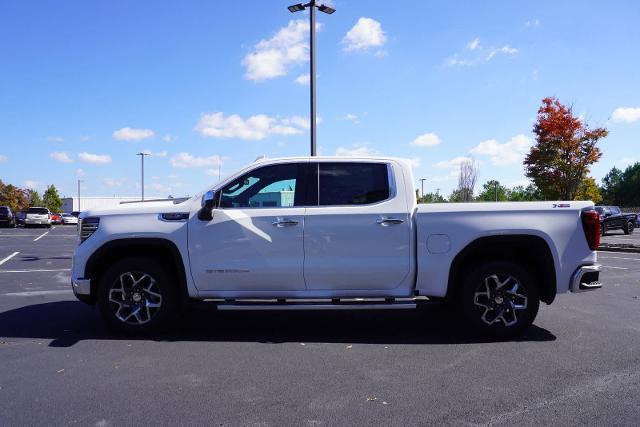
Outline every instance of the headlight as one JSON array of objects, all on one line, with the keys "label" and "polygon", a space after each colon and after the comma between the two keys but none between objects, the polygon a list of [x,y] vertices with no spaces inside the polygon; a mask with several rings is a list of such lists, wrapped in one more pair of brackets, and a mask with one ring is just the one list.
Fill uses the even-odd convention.
[{"label": "headlight", "polygon": [[79,229],[80,243],[84,242],[88,238],[97,230],[99,225],[100,219],[99,217],[88,217],[79,220]]}]

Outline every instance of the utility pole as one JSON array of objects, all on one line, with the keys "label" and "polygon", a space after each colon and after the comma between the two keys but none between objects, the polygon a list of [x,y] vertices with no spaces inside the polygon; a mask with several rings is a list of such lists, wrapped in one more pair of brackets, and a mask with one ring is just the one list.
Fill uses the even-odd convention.
[{"label": "utility pole", "polygon": [[424,199],[424,181],[426,181],[426,179],[424,178],[420,178],[419,181],[421,181],[421,187],[422,199]]},{"label": "utility pole", "polygon": [[311,0],[306,4],[301,3],[289,6],[288,9],[291,13],[302,11],[309,8],[310,36],[310,152],[311,156],[317,156],[316,131],[316,72],[315,57],[316,33],[315,29],[316,19],[316,7],[322,12],[330,15],[336,12],[334,8],[324,5],[317,5],[315,0]]},{"label": "utility pole", "polygon": [[[78,203],[78,212],[82,211],[81,210],[81,182],[83,182],[82,180],[78,179],[77,181],[77,185]],[[73,209],[73,206],[72,207]]]},{"label": "utility pole", "polygon": [[140,152],[140,153],[135,154],[140,156],[141,158],[141,200],[144,201],[144,160],[145,156],[150,156],[150,153]]}]

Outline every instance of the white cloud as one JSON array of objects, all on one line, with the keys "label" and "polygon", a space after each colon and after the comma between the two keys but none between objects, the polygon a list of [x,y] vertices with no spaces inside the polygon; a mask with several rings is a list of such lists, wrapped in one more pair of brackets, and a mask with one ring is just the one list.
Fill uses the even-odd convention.
[{"label": "white cloud", "polygon": [[171,142],[176,140],[178,138],[174,136],[169,134],[167,134],[162,137],[163,142],[164,141],[167,142]]},{"label": "white cloud", "polygon": [[29,180],[25,180],[24,183],[24,187],[31,190],[41,190],[45,189],[45,184],[39,181]]},{"label": "white cloud", "polygon": [[612,114],[612,120],[615,122],[623,122],[632,123],[640,120],[640,107],[636,108],[630,107],[620,107],[616,108]]},{"label": "white cloud", "polygon": [[153,130],[149,129],[139,129],[124,127],[113,132],[112,135],[113,139],[117,140],[130,141],[137,141],[146,139],[154,137],[155,134]]},{"label": "white cloud", "polygon": [[356,114],[348,113],[346,115],[342,117],[343,120],[352,121],[354,122],[358,120],[358,116]]},{"label": "white cloud", "polygon": [[430,132],[432,133],[426,133],[421,135],[417,137],[412,141],[410,145],[414,146],[423,147],[432,147],[437,145],[441,143],[441,139],[439,137],[436,133]]},{"label": "white cloud", "polygon": [[245,119],[235,114],[225,117],[223,112],[216,112],[212,113],[204,113],[194,129],[204,136],[222,138],[235,138],[249,140],[261,140],[271,135],[292,135],[302,133],[302,129],[309,129],[308,119],[298,116],[280,118],[272,117],[262,114],[255,115]]},{"label": "white cloud", "polygon": [[8,162],[8,157],[5,155],[0,154],[0,163],[4,163]]},{"label": "white cloud", "polygon": [[496,139],[485,140],[469,151],[473,154],[489,156],[493,165],[500,166],[515,164],[522,161],[532,145],[532,140],[525,135],[520,134],[513,137],[508,141],[501,145]]},{"label": "white cloud", "polygon": [[[308,40],[309,30],[309,23],[305,20],[291,20],[287,26],[280,29],[272,38],[259,41],[250,53],[245,56],[242,62],[246,69],[245,74],[246,79],[258,82],[286,75],[292,67],[305,63],[309,60],[309,44]],[[316,24],[317,31],[321,28],[321,24]]]},{"label": "white cloud", "polygon": [[310,83],[310,74],[308,73],[307,73],[299,75],[294,81],[299,85],[303,85],[302,86],[311,84]]},{"label": "white cloud", "polygon": [[206,175],[211,176],[218,177],[220,172],[219,169],[215,168],[209,168],[211,169],[206,169],[205,172]]},{"label": "white cloud", "polygon": [[472,157],[459,156],[452,159],[448,160],[441,161],[434,164],[433,163],[433,167],[440,169],[458,169],[461,163],[465,162],[472,161]]},{"label": "white cloud", "polygon": [[407,160],[411,166],[414,169],[419,167],[421,163],[421,159],[417,157],[413,158],[408,158]]},{"label": "white cloud", "polygon": [[479,38],[475,38],[466,44],[464,52],[456,53],[451,57],[446,59],[444,63],[445,66],[472,66],[487,63],[500,54],[506,56],[512,56],[520,52],[519,50],[509,45],[505,45],[501,47],[493,47],[487,48],[481,45]]},{"label": "white cloud", "polygon": [[378,47],[383,46],[386,42],[386,36],[383,30],[382,30],[380,22],[370,18],[360,17],[357,22],[347,33],[341,42],[347,46],[343,47],[345,51],[349,51],[366,50],[372,47]]},{"label": "white cloud", "polygon": [[124,184],[125,180],[125,179],[122,178],[118,179],[108,178],[106,178],[101,181],[107,186],[112,187],[120,186]]},{"label": "white cloud", "polygon": [[95,164],[105,164],[111,162],[111,155],[104,155],[94,154],[86,152],[81,152],[83,153],[78,154],[78,159],[83,162]]},{"label": "white cloud", "polygon": [[63,142],[64,140],[64,138],[59,136],[48,136],[47,139],[48,141],[53,142]]},{"label": "white cloud", "polygon": [[145,149],[147,150],[143,150],[142,153],[152,156],[157,157],[166,157],[168,153],[166,150],[155,152],[149,149]]},{"label": "white cloud", "polygon": [[620,166],[621,169],[625,169],[627,167],[639,161],[635,158],[631,157],[625,157],[620,159],[616,162],[616,166]]},{"label": "white cloud", "polygon": [[50,157],[59,162],[65,163],[69,163],[73,162],[73,161],[69,155],[65,152],[52,152],[51,154],[50,152]]},{"label": "white cloud", "polygon": [[170,159],[170,162],[173,167],[180,168],[188,168],[205,167],[216,168],[222,164],[222,158],[217,155],[206,157],[198,157],[186,152],[181,152]]},{"label": "white cloud", "polygon": [[378,151],[369,147],[368,143],[357,143],[349,147],[339,147],[336,151],[336,156],[357,157],[364,157],[380,155]]},{"label": "white cloud", "polygon": [[535,20],[530,20],[526,21],[525,26],[527,28],[533,27],[537,27],[541,24],[540,23],[539,19],[533,19]]},{"label": "white cloud", "polygon": [[79,167],[76,171],[76,177],[79,178],[86,176],[86,174],[84,170],[80,168]]}]

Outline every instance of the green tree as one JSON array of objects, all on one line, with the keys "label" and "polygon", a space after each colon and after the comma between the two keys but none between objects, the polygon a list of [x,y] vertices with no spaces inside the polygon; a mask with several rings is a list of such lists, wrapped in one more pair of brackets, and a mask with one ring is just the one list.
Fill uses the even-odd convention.
[{"label": "green tree", "polygon": [[443,203],[448,201],[438,192],[440,191],[438,191],[434,192],[426,193],[422,199],[422,203]]},{"label": "green tree", "polygon": [[482,201],[507,201],[508,197],[509,189],[501,184],[496,180],[490,180],[483,184],[483,188],[479,195],[478,194],[477,200]]},{"label": "green tree", "polygon": [[55,186],[53,185],[48,186],[46,190],[43,195],[43,200],[44,204],[50,211],[55,212],[60,212],[63,203],[61,199]]},{"label": "green tree", "polygon": [[533,184],[529,184],[527,187],[521,186],[516,186],[509,190],[508,195],[508,201],[535,201],[544,200],[543,196],[539,189]]},{"label": "green tree", "polygon": [[640,162],[636,162],[636,163],[627,167],[623,173],[619,184],[617,187],[617,205],[624,206],[635,207],[640,206]]},{"label": "green tree", "polygon": [[619,205],[620,201],[618,196],[623,178],[623,172],[619,169],[617,167],[613,167],[605,176],[602,180],[602,192],[603,200],[604,204],[609,205]]},{"label": "green tree", "polygon": [[37,191],[32,189],[28,189],[30,190],[27,190],[28,204],[29,207],[43,207],[44,203],[42,199]]},{"label": "green tree", "polygon": [[586,177],[580,184],[577,190],[574,200],[588,200],[592,201],[596,204],[598,204],[602,201],[602,197],[599,189],[596,183],[594,178],[590,177]]}]

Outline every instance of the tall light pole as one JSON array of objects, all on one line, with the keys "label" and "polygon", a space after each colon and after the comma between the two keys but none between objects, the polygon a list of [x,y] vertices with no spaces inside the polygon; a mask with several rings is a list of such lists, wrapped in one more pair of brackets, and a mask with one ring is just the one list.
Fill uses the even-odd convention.
[{"label": "tall light pole", "polygon": [[141,200],[144,201],[144,160],[145,156],[150,156],[150,153],[140,152],[140,153],[135,154],[140,156],[141,158]]},{"label": "tall light pole", "polygon": [[322,12],[330,15],[334,13],[335,9],[325,5],[318,5],[315,0],[311,0],[307,4],[300,3],[288,6],[288,10],[293,13],[310,9],[309,13],[310,31],[310,123],[310,150],[311,156],[317,156],[316,131],[316,77],[315,54],[315,24],[316,18],[315,11],[316,7]]},{"label": "tall light pole", "polygon": [[421,187],[422,197],[424,200],[424,181],[426,181],[426,179],[424,178],[420,178],[419,181],[421,181]]},{"label": "tall light pole", "polygon": [[78,212],[82,211],[81,210],[81,182],[83,182],[82,180],[78,179],[77,181],[77,185],[78,203]]}]

